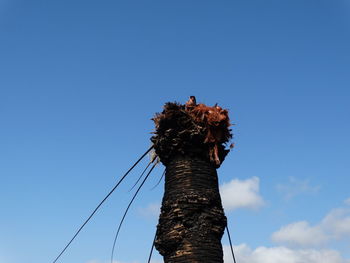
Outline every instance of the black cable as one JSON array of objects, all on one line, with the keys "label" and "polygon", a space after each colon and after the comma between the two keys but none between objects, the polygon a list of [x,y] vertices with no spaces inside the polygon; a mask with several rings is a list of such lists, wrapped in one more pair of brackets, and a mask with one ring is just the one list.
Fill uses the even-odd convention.
[{"label": "black cable", "polygon": [[133,190],[134,188],[138,183],[143,176],[146,171],[151,164],[153,162],[149,162],[148,164],[139,177],[135,183],[132,187],[133,188],[130,188],[129,192]]},{"label": "black cable", "polygon": [[155,189],[160,183],[164,176],[166,171],[166,169],[164,169],[164,172],[163,172],[161,177],[155,186],[150,189],[151,190]]},{"label": "black cable", "polygon": [[133,164],[133,165],[122,177],[112,189],[98,205],[93,211],[90,215],[78,230],[72,238],[60,253],[53,262],[53,263],[57,262],[57,261],[69,246],[80,232],[83,228],[89,221],[96,212],[100,207],[106,200],[114,191],[125,178],[136,165],[152,150],[153,146],[153,145]]},{"label": "black cable", "polygon": [[231,251],[234,263],[236,263],[235,257],[233,249],[233,247],[230,234],[227,224],[226,226],[227,232],[229,240]]},{"label": "black cable", "polygon": [[157,234],[156,236],[157,232],[156,232],[154,237],[152,245],[149,256],[148,261],[148,263],[150,263],[150,262],[152,255],[153,250],[156,238]]},{"label": "black cable", "polygon": [[140,190],[147,179],[148,177],[151,173],[157,164],[156,162],[149,171],[140,185],[135,193],[128,206],[122,218],[118,227],[118,229],[114,239],[111,256],[111,263],[113,263],[113,258],[116,242],[120,230],[123,222],[130,207],[137,195]]}]

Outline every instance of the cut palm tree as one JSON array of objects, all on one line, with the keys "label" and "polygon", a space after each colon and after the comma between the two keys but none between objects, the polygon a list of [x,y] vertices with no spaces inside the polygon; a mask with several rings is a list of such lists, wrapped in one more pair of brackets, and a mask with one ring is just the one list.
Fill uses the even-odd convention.
[{"label": "cut palm tree", "polygon": [[221,239],[227,224],[220,197],[216,170],[221,164],[229,151],[225,146],[232,137],[228,112],[217,105],[210,107],[203,104],[197,104],[195,97],[191,96],[189,101],[184,105],[176,103],[166,103],[163,112],[158,114],[153,118],[156,127],[155,134],[151,139],[154,145],[154,149],[160,160],[166,166],[165,181],[165,189],[155,241],[155,247],[163,257],[165,263],[198,262],[223,262],[223,255]]}]

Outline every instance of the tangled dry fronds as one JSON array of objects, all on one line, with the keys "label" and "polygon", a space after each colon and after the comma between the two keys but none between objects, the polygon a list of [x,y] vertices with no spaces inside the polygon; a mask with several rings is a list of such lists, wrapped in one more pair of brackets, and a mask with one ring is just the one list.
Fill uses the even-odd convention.
[{"label": "tangled dry fronds", "polygon": [[194,96],[191,96],[188,102],[184,105],[177,103],[173,103],[169,102],[164,105],[164,109],[162,113],[157,113],[153,119],[156,129],[151,139],[154,145],[155,150],[162,163],[166,165],[172,157],[178,154],[185,155],[195,155],[209,160],[215,167],[219,167],[229,151],[225,146],[232,137],[230,126],[231,126],[228,114],[228,111],[216,105],[212,107],[201,104],[197,104]]}]

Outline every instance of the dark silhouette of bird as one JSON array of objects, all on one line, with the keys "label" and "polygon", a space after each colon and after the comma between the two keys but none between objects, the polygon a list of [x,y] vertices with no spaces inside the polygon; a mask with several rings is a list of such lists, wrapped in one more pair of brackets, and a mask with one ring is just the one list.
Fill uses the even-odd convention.
[{"label": "dark silhouette of bird", "polygon": [[195,96],[190,96],[189,100],[186,102],[185,106],[187,110],[191,110],[192,109],[197,105]]}]

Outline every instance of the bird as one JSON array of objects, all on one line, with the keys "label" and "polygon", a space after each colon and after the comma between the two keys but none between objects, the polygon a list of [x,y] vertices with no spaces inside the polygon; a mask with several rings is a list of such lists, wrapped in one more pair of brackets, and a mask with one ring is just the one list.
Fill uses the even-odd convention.
[{"label": "bird", "polygon": [[189,100],[187,101],[185,105],[186,109],[186,110],[190,110],[194,108],[197,104],[196,101],[196,97],[194,96],[190,96]]}]

